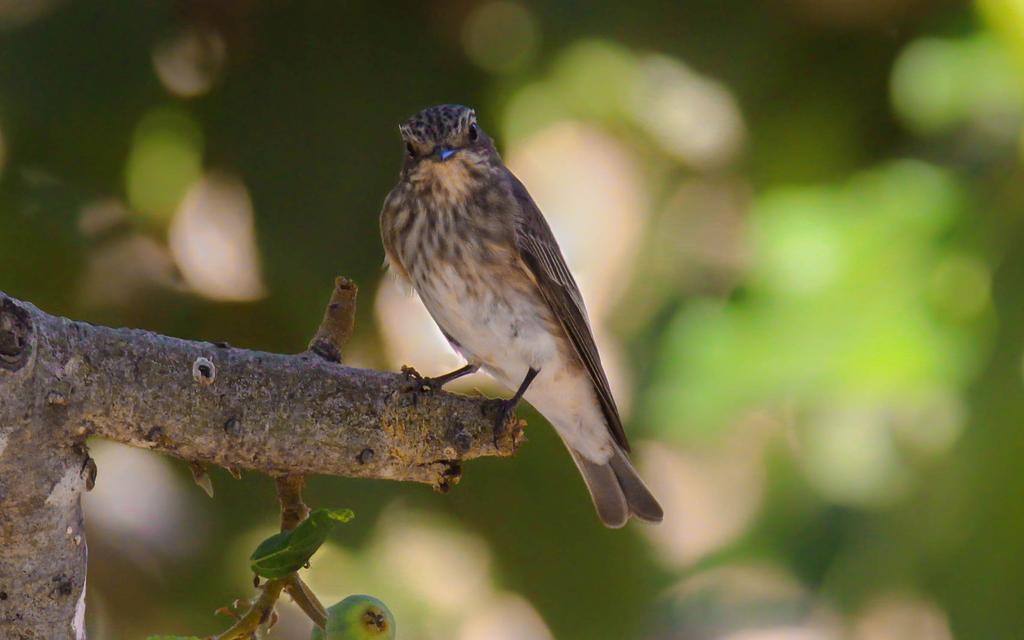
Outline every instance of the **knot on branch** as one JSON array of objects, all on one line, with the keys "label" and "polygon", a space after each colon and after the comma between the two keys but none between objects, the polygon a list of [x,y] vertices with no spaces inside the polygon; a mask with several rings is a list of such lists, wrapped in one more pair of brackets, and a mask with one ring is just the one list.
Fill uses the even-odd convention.
[{"label": "knot on branch", "polygon": [[10,298],[4,297],[0,300],[0,369],[11,371],[19,371],[28,361],[30,353],[29,341],[32,330],[32,324],[29,312],[17,305]]},{"label": "knot on branch", "polygon": [[212,384],[216,378],[216,368],[212,361],[204,357],[198,357],[194,362],[192,368],[192,376],[195,381],[204,386]]}]

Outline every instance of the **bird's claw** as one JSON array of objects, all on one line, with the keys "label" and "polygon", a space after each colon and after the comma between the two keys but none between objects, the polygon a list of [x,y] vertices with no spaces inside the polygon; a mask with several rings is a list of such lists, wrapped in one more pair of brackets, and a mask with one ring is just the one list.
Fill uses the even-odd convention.
[{"label": "bird's claw", "polygon": [[409,383],[407,392],[414,393],[422,393],[434,392],[440,390],[442,386],[441,382],[434,378],[424,377],[413,367],[403,365],[400,372],[405,376]]},{"label": "bird's claw", "polygon": [[402,365],[400,372],[408,379],[418,381],[422,380],[423,376],[413,367],[406,365]]},{"label": "bird's claw", "polygon": [[505,434],[507,430],[507,426],[514,413],[517,403],[510,400],[501,399],[497,399],[489,402],[496,410],[496,416],[493,428],[493,443],[496,449],[500,449],[499,443],[501,439]]},{"label": "bird's claw", "polygon": [[412,390],[419,391],[438,391],[441,387],[441,382],[435,378],[426,378],[417,371],[411,367],[406,367],[402,366],[401,372],[411,383]]}]

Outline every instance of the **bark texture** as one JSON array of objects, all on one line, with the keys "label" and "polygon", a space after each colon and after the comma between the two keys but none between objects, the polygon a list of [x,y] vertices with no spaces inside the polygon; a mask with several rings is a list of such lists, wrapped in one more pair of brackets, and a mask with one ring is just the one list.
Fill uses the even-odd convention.
[{"label": "bark texture", "polygon": [[[96,470],[84,443],[92,435],[159,451],[188,461],[258,471],[275,476],[317,474],[423,482],[445,491],[460,479],[461,461],[487,455],[505,456],[513,454],[520,428],[513,419],[497,442],[493,436],[497,405],[487,399],[413,391],[409,379],[399,374],[351,368],[329,361],[329,354],[280,355],[177,339],[139,330],[101,327],[53,316],[0,292],[0,638],[83,638],[86,549],[79,497],[95,480]],[[322,353],[325,344],[319,332],[311,347]]]}]

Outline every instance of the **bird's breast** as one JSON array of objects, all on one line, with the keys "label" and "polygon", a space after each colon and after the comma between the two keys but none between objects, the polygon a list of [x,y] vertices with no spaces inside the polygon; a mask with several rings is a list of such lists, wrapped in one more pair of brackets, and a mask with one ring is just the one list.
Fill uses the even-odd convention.
[{"label": "bird's breast", "polygon": [[[483,178],[473,177],[471,185],[464,182],[455,187],[440,180],[426,179],[409,183],[393,217],[392,248],[412,276],[418,271],[425,275],[439,263],[448,262],[459,268],[503,268],[517,261],[515,234],[511,221],[513,213],[511,200],[502,193],[500,187]],[[467,278],[474,274],[467,269]],[[443,167],[448,163],[440,163],[437,167]]]},{"label": "bird's breast", "polygon": [[[528,367],[549,361],[559,350],[560,327],[542,298],[519,255],[513,224],[516,203],[499,181],[462,174],[457,164],[451,169],[438,162],[430,179],[420,174],[418,180],[410,180],[390,204],[385,243],[400,262],[409,280],[436,322],[468,360],[494,370],[498,367],[509,370],[509,376],[522,378]],[[455,184],[442,184],[454,176]]]},{"label": "bird's breast", "polygon": [[435,206],[454,206],[469,199],[474,192],[479,189],[484,178],[481,171],[468,162],[458,158],[445,161],[425,161],[410,179],[420,193],[420,197],[433,199]]},{"label": "bird's breast", "polygon": [[445,334],[453,340],[455,346],[468,360],[497,372],[506,372],[509,379],[521,379],[530,367],[541,368],[560,353],[560,345],[551,314],[541,297],[526,286],[524,273],[484,266],[477,267],[449,262],[436,263],[424,276],[414,277],[414,286],[431,315]]}]

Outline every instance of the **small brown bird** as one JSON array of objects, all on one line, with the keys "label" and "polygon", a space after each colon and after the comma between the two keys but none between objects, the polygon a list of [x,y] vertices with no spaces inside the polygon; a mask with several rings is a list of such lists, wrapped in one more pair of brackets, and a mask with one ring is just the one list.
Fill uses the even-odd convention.
[{"label": "small brown bird", "polygon": [[469,362],[465,367],[425,382],[434,388],[481,369],[516,394],[501,405],[505,418],[524,397],[551,422],[570,452],[587,485],[600,518],[607,527],[622,527],[631,515],[649,522],[661,522],[663,511],[628,460],[629,445],[591,331],[583,299],[546,221],[521,182],[505,167],[491,139],[479,127],[474,110],[457,104],[426,108],[399,127],[407,151],[399,183],[386,197],[381,216],[382,239],[390,269],[413,286],[452,347]]}]

